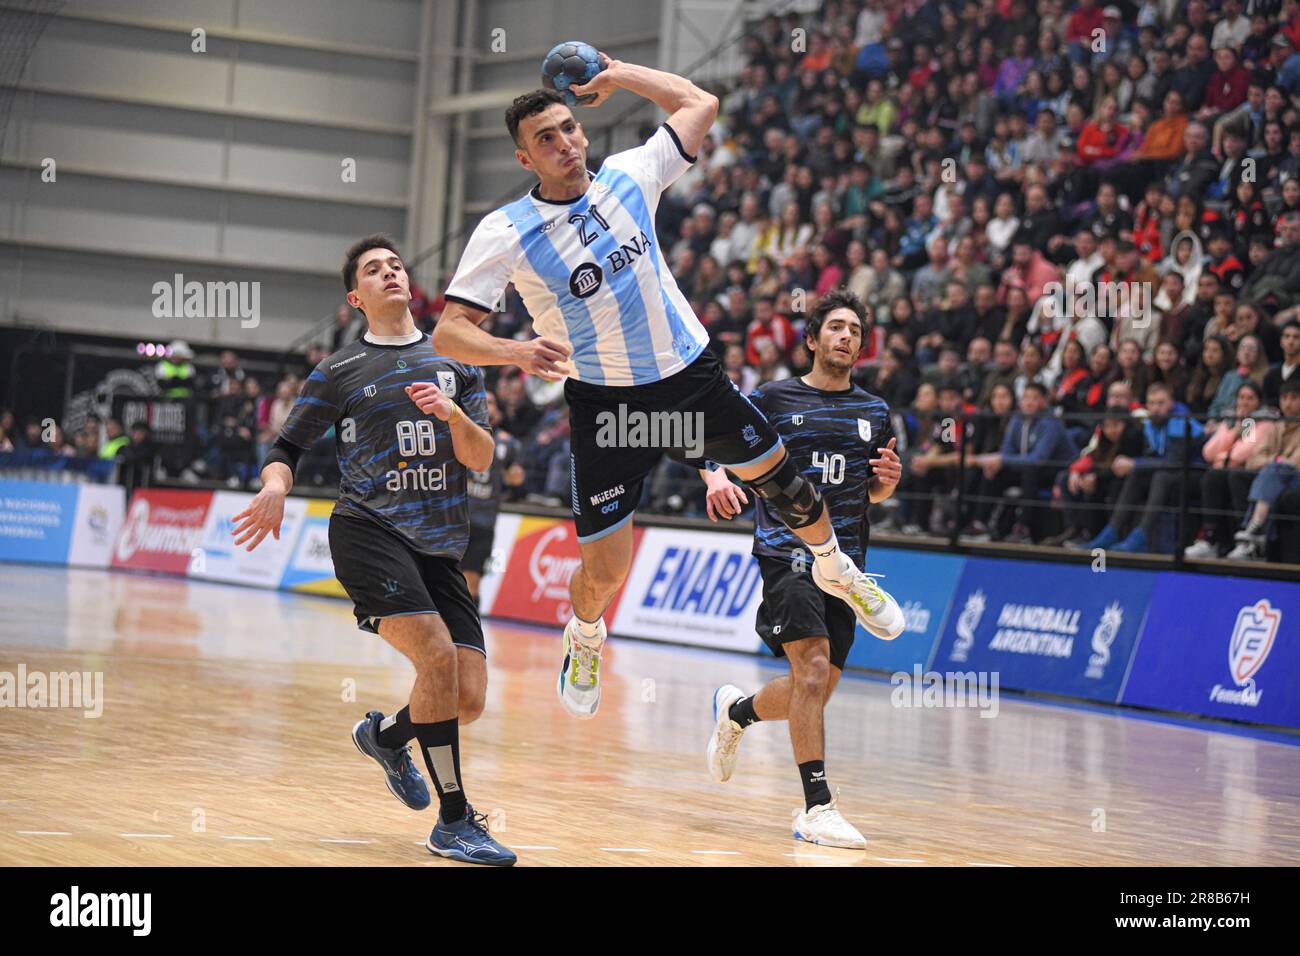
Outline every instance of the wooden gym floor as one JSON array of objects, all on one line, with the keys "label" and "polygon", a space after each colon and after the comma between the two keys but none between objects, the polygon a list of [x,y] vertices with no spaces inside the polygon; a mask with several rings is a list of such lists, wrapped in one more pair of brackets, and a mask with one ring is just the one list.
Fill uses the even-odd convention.
[{"label": "wooden gym floor", "polygon": [[[1217,731],[1003,698],[995,719],[971,710],[894,708],[887,683],[846,677],[828,710],[828,776],[842,790],[840,807],[870,840],[866,853],[816,847],[790,839],[791,812],[801,800],[785,724],[759,724],[746,733],[735,778],[721,787],[708,780],[704,760],[713,687],[728,680],[750,691],[781,671],[746,656],[613,639],[601,669],[606,682],[600,716],[584,723],[566,715],[554,695],[560,635],[542,629],[488,622],[490,678],[486,714],[462,734],[466,792],[525,865],[1280,865],[1300,863],[1300,748]],[[358,631],[344,601],[172,579],[0,564],[0,672],[101,671],[105,700],[98,719],[70,709],[0,709],[0,865],[212,864],[462,866],[432,857],[422,846],[435,814],[408,811],[386,791],[379,768],[352,747],[349,728],[370,707],[390,712],[403,703],[412,672],[379,638]]]}]

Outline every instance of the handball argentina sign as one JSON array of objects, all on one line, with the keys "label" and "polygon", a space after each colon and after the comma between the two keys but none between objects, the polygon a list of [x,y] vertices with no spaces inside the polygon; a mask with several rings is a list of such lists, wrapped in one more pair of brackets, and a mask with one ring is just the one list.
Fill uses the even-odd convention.
[{"label": "handball argentina sign", "polygon": [[1113,569],[1099,574],[1084,566],[1046,565],[988,559],[969,559],[966,563],[934,661],[936,669],[952,663],[968,670],[999,672],[1002,686],[1110,702],[1116,701],[1156,578],[1153,573]]},{"label": "handball argentina sign", "polygon": [[1300,585],[1288,582],[1215,577],[1213,600],[1206,600],[1203,576],[1169,573],[1161,575],[1123,697],[1123,703],[1228,719],[1300,727],[1300,646],[1295,637],[1300,619]]},{"label": "handball argentina sign", "polygon": [[186,575],[195,552],[201,547],[203,531],[213,494],[209,491],[165,490],[148,489],[136,491],[113,549],[112,564],[113,568],[148,570],[181,575]]}]

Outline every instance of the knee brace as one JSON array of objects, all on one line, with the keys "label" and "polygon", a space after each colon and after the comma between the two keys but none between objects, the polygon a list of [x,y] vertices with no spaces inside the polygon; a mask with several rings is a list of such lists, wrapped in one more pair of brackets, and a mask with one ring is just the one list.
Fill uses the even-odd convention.
[{"label": "knee brace", "polygon": [[756,494],[764,499],[777,512],[788,527],[795,529],[811,526],[819,520],[825,508],[823,500],[815,486],[802,475],[790,459],[788,453],[784,453],[780,463],[760,477],[748,482]]}]

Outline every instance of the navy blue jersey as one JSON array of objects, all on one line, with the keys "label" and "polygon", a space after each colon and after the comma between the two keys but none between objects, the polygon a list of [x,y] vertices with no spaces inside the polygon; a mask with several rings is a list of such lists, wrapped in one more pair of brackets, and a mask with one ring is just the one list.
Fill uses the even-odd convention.
[{"label": "navy blue jersey", "polygon": [[[868,482],[874,472],[869,462],[894,434],[886,402],[856,386],[840,391],[824,391],[808,385],[799,377],[761,385],[748,396],[780,436],[793,463],[807,479],[815,483],[825,501],[840,548],[860,568],[864,559],[868,536],[866,512],[868,505]],[[791,532],[765,500],[756,496],[754,554],[789,559],[795,548],[807,551],[807,545]]]},{"label": "navy blue jersey", "polygon": [[436,383],[478,426],[489,428],[482,370],[436,354],[427,335],[408,345],[380,345],[361,338],[323,360],[308,377],[282,429],[281,438],[306,451],[333,426],[341,478],[336,512],[371,518],[399,533],[418,553],[461,559],[468,538],[467,470],[455,457],[449,424],[421,411],[403,391],[407,385],[424,381]]}]

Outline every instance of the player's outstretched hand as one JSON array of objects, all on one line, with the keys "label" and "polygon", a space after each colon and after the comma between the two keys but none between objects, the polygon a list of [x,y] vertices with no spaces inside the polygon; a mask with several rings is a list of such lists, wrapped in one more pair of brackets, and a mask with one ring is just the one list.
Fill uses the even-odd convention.
[{"label": "player's outstretched hand", "polygon": [[259,491],[246,509],[233,516],[231,520],[235,547],[243,546],[248,541],[246,550],[251,552],[260,544],[269,532],[278,541],[284,510],[284,491],[267,485]]},{"label": "player's outstretched hand", "polygon": [[570,356],[572,350],[569,346],[545,337],[538,337],[518,344],[518,360],[516,364],[526,372],[549,381],[557,381],[566,377],[567,373],[560,365]]},{"label": "player's outstretched hand", "polygon": [[599,53],[602,70],[586,84],[570,86],[570,90],[576,98],[594,94],[595,99],[582,104],[588,107],[597,107],[606,101],[618,87],[615,82],[615,76],[611,73],[611,69],[620,65],[618,61],[612,59],[603,53]]},{"label": "player's outstretched hand", "polygon": [[872,467],[876,479],[880,485],[891,487],[895,486],[901,481],[902,473],[902,467],[901,460],[894,450],[896,443],[896,439],[892,437],[885,446],[879,449],[880,457],[871,459],[869,463]]},{"label": "player's outstretched hand", "polygon": [[728,520],[740,514],[747,501],[747,497],[742,489],[731,482],[721,468],[712,473],[707,482],[709,490],[706,495],[706,510],[710,520],[716,523],[719,517]]},{"label": "player's outstretched hand", "polygon": [[433,415],[443,422],[451,417],[453,409],[453,402],[441,390],[437,385],[427,382],[418,382],[405,387],[405,392],[423,413]]}]

